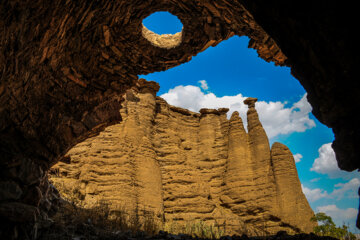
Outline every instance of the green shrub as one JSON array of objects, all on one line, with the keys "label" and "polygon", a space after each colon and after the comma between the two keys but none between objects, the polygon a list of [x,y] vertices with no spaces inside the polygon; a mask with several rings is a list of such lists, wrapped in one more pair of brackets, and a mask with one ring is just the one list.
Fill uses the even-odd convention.
[{"label": "green shrub", "polygon": [[318,222],[319,225],[314,227],[314,233],[320,236],[328,236],[336,238],[343,240],[355,240],[356,238],[354,234],[349,231],[348,226],[344,225],[341,227],[337,227],[330,216],[328,216],[324,213],[320,212],[315,215],[315,216],[311,218],[311,222],[312,221]]}]

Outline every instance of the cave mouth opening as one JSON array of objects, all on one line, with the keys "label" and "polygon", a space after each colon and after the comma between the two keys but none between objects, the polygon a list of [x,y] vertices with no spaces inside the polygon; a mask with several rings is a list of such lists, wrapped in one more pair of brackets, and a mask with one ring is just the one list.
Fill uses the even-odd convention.
[{"label": "cave mouth opening", "polygon": [[[227,170],[227,141],[228,135],[217,127],[228,125],[229,120],[225,120],[224,115],[218,118],[216,113],[226,113],[225,109],[218,111],[203,111],[204,115],[201,119],[199,113],[191,112],[186,109],[196,110],[193,105],[208,100],[215,103],[208,108],[220,108],[227,104],[232,108],[238,107],[238,111],[246,117],[247,107],[242,103],[245,97],[239,94],[240,89],[245,91],[244,96],[260,96],[259,85],[269,89],[276,79],[288,80],[289,71],[283,74],[275,74],[274,78],[262,79],[260,73],[268,64],[259,59],[254,50],[247,50],[249,38],[243,37],[234,37],[213,48],[209,48],[194,58],[190,62],[155,75],[147,75],[158,83],[138,80],[138,89],[125,93],[125,101],[120,111],[122,121],[117,125],[109,126],[97,136],[78,144],[68,153],[69,157],[63,160],[57,165],[60,169],[56,171],[59,176],[52,177],[53,182],[60,191],[63,197],[80,203],[81,211],[86,213],[94,209],[106,207],[110,216],[122,222],[143,222],[148,218],[160,224],[163,230],[176,234],[176,229],[167,229],[171,224],[181,226],[196,226],[200,220],[208,227],[219,229],[216,234],[222,235],[226,228],[229,234],[242,234],[241,229],[235,230],[244,223],[245,219],[224,200],[230,194],[225,194],[231,184],[225,174]],[[155,96],[160,84],[166,90],[175,88],[165,84],[187,84],[173,91],[181,102],[194,104],[171,107]],[[239,84],[232,81],[231,92],[222,91],[228,95],[226,103],[218,91],[226,79],[238,79]],[[251,225],[251,235],[264,234],[259,224]],[[241,79],[252,80],[248,90],[242,87]],[[242,50],[251,51],[251,57],[240,58]],[[226,219],[233,219],[233,229],[226,225]],[[261,205],[253,207],[259,210],[255,214],[263,214]],[[246,203],[241,200],[235,204],[240,207]],[[256,61],[261,62],[254,67],[250,67],[251,63]],[[265,95],[268,90],[264,91],[260,99],[265,99]],[[277,224],[270,215],[268,221]],[[187,234],[186,229],[178,231]],[[235,191],[231,196],[240,193]],[[214,96],[213,100],[208,98]]]},{"label": "cave mouth opening", "polygon": [[[191,62],[179,66],[162,72],[139,76],[150,80],[154,80],[164,87],[160,95],[177,96],[183,96],[180,98],[182,105],[176,106],[188,109],[197,102],[187,93],[194,93],[190,90],[197,90],[197,100],[206,99],[213,102],[213,105],[208,107],[224,107],[224,104],[230,103],[229,108],[240,107],[237,110],[245,116],[246,112],[243,111],[242,104],[238,105],[245,96],[255,96],[268,101],[275,100],[271,98],[265,99],[270,89],[271,95],[286,97],[280,101],[288,100],[290,96],[299,96],[304,94],[303,90],[298,82],[294,81],[297,85],[296,89],[284,89],[284,86],[290,87],[285,84],[290,75],[290,68],[283,73],[277,72],[267,75],[274,66],[263,61],[257,55],[254,50],[248,49],[249,42],[249,38],[245,37],[232,37],[215,48],[210,48],[206,51],[208,55],[204,52],[193,58]],[[97,197],[101,196],[101,189],[93,183],[95,173],[100,176],[106,175],[117,169],[114,165],[111,169],[102,169],[104,161],[116,162],[118,164],[122,163],[124,166],[129,163],[129,158],[125,158],[123,153],[113,153],[111,147],[107,145],[104,140],[104,144],[96,147],[92,146],[92,152],[80,150],[86,146],[86,142],[78,146],[78,154],[69,163],[79,163],[86,165],[82,174],[77,169],[66,172],[61,172],[64,176],[79,180],[81,180],[76,183],[67,182],[62,184],[72,191],[72,195],[77,197],[75,200],[82,204],[96,205],[90,208],[96,210],[98,201]],[[122,199],[116,199],[120,204],[118,205],[120,210],[111,209],[113,205],[114,200],[114,196],[107,195],[101,202],[112,215],[116,213],[120,220],[124,217],[128,223],[130,218],[137,216],[144,219],[148,216],[146,210],[151,214],[157,211],[149,211],[147,206],[144,205],[145,201],[126,201]],[[219,91],[226,81],[218,79],[234,79],[235,77],[239,79],[238,83],[231,81],[231,91],[225,93],[226,90]],[[138,182],[133,182],[134,179],[125,177],[117,180],[116,186],[122,186],[122,182],[131,182],[131,186],[137,186]],[[100,135],[108,141],[113,135],[110,128],[118,128],[113,125]],[[245,49],[252,52],[248,58],[240,59],[238,56],[244,55],[236,49]],[[87,164],[86,157],[91,159],[100,155],[102,159],[98,159],[97,163]],[[218,199],[208,194],[205,201],[214,201]],[[240,86],[242,85],[240,79],[245,79],[249,89]],[[258,65],[251,67],[251,63],[256,61],[259,61]],[[165,215],[161,215],[153,218],[157,221]],[[239,96],[238,88],[242,90],[244,95]],[[125,211],[122,207],[134,214],[125,213],[120,211]],[[192,148],[185,145],[184,150],[188,151]],[[80,209],[86,213],[94,210]],[[83,155],[84,161],[76,158]],[[174,221],[186,221],[183,219],[175,219]],[[213,94],[214,98],[210,100],[209,95]],[[171,89],[173,89],[172,93],[177,95],[169,95]],[[224,52],[220,58],[219,51]],[[138,101],[136,97],[133,97],[134,102]],[[298,101],[295,97],[291,102]],[[87,175],[79,178],[80,174]],[[185,74],[178,74],[182,70]],[[186,85],[181,88],[180,83]],[[137,165],[145,167],[143,163]],[[209,70],[215,69],[218,73]],[[191,74],[185,77],[186,72]],[[127,174],[114,174],[124,176]],[[282,96],[286,91],[287,96]],[[105,186],[113,189],[116,187]],[[215,65],[209,65],[212,61]],[[285,68],[276,67],[279,70]],[[138,193],[131,193],[135,196]],[[287,108],[291,108],[291,103]],[[138,213],[139,206],[141,211]],[[244,66],[242,69],[238,66]],[[114,161],[115,157],[119,159]],[[127,186],[122,187],[124,190]],[[227,98],[227,102],[223,101]],[[124,171],[128,173],[132,171]],[[237,71],[230,71],[232,69]],[[206,62],[200,63],[205,60]]]},{"label": "cave mouth opening", "polygon": [[153,13],[147,17],[142,21],[143,26],[142,31],[142,36],[146,39],[153,45],[157,47],[168,49],[174,48],[180,45],[182,41],[182,35],[183,25],[179,18],[169,12],[165,11],[159,11]]},{"label": "cave mouth opening", "polygon": [[[200,100],[207,100],[212,102],[211,108],[223,107],[228,103],[230,109],[237,107],[244,120],[246,113],[242,100],[247,96],[254,96],[267,101],[280,101],[274,97],[282,96],[281,103],[290,100],[286,109],[290,109],[292,104],[300,100],[295,97],[304,96],[304,91],[298,82],[294,81],[299,86],[285,89],[290,73],[290,68],[284,74],[277,72],[269,74],[270,68],[274,68],[274,63],[269,64],[262,60],[254,50],[248,50],[250,39],[246,37],[234,36],[221,43],[215,48],[210,47],[205,51],[192,59],[192,61],[162,72],[139,76],[159,83],[163,88],[161,95],[179,96],[173,99],[180,99],[179,104],[173,103],[177,107],[197,111],[194,106]],[[84,211],[97,208],[100,200],[101,206],[106,206],[112,215],[126,217],[125,222],[130,222],[131,216],[146,218],[145,210],[155,214],[159,206],[150,208],[145,199],[157,199],[154,197],[138,197],[140,190],[133,190],[135,185],[145,189],[133,176],[140,176],[148,180],[148,176],[143,176],[146,171],[137,171],[125,170],[114,165],[110,168],[102,169],[105,161],[115,162],[122,166],[131,165],[138,169],[142,168],[149,169],[144,162],[135,164],[129,160],[134,158],[134,150],[143,148],[131,148],[131,157],[127,158],[124,152],[114,154],[113,149],[105,145],[95,147],[91,145],[94,152],[82,151],[75,154],[72,163],[80,163],[85,171],[80,171],[69,170],[60,172],[64,177],[73,178],[74,182],[64,182],[62,186],[67,186],[70,196],[76,196],[75,200],[84,205]],[[154,46],[165,49],[173,48],[181,44],[183,27],[180,20],[169,12],[155,12],[142,20],[143,29],[142,34]],[[107,184],[94,184],[94,175],[105,176],[110,174],[123,176],[119,179],[110,178],[112,182],[118,181],[112,187]],[[116,199],[113,194],[105,193],[109,189],[114,190],[118,187],[126,190],[131,200],[125,199]],[[173,216],[164,213],[152,218],[158,221],[171,219],[179,222],[189,220],[182,218],[170,218]],[[243,54],[236,49],[245,49],[253,53],[246,59],[238,58]],[[112,136],[109,128],[99,136],[108,141]],[[180,142],[184,145],[184,151],[191,151],[192,147],[187,143],[185,138],[180,138]],[[204,201],[209,202],[218,201],[219,197],[209,194]],[[136,103],[139,99],[128,94],[130,99]],[[231,85],[231,91],[221,88],[225,85]],[[190,73],[187,77],[175,69]],[[155,190],[151,185],[151,194],[158,195]],[[176,29],[176,23],[172,24],[171,18],[181,26]],[[259,65],[250,66],[256,60],[260,61]],[[222,56],[217,52],[220,47],[225,47],[221,50]],[[226,84],[226,79],[237,79]],[[142,142],[143,138],[139,138],[133,143]],[[91,164],[85,162],[87,158],[93,161]],[[124,175],[115,172],[119,170],[124,171]],[[269,97],[268,91],[272,92],[273,97]],[[202,59],[207,61],[203,63],[198,62]],[[164,77],[161,77],[165,72],[169,74]],[[78,150],[85,147],[85,145],[79,146]],[[239,95],[239,88],[244,95]],[[195,95],[190,91],[196,89]],[[250,87],[245,89],[244,83]],[[84,156],[83,160],[76,157]],[[130,212],[124,214],[121,210]],[[148,191],[143,195],[150,195]],[[125,198],[125,194],[118,194]],[[126,173],[132,176],[127,178]],[[186,86],[179,87],[182,83]],[[190,97],[193,95],[197,96],[197,98]],[[123,183],[129,183],[130,187]],[[94,161],[97,157],[102,158]],[[211,100],[209,96],[214,96]],[[157,202],[162,202],[159,198]]]}]

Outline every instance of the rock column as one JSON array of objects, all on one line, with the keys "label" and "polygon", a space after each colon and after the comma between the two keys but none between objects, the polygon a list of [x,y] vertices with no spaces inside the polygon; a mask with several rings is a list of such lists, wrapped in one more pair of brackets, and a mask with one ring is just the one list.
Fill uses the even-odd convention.
[{"label": "rock column", "polygon": [[128,116],[133,118],[131,122],[129,121],[127,136],[133,135],[131,141],[133,144],[132,161],[136,174],[137,197],[136,202],[139,206],[140,214],[143,210],[152,212],[159,216],[163,214],[163,194],[161,175],[159,164],[156,158],[156,153],[153,147],[152,142],[153,125],[155,116],[156,106],[156,93],[159,89],[159,85],[154,82],[150,82],[150,84],[143,79],[139,79],[139,95],[140,101],[136,102],[136,106],[135,108],[136,114]]},{"label": "rock column", "polygon": [[[281,220],[294,226],[303,226],[302,230],[306,232],[311,232],[316,224],[310,224],[310,219],[314,215],[309,205],[305,196],[302,191],[301,184],[298,175],[293,156],[288,147],[280,143],[276,142],[272,145],[271,152],[271,157],[276,183],[276,188],[280,209]],[[308,222],[309,224],[302,225],[303,222]]]},{"label": "rock column", "polygon": [[226,187],[225,194],[222,198],[223,204],[230,205],[232,211],[237,214],[244,215],[246,211],[244,208],[251,210],[252,201],[255,198],[254,193],[254,177],[253,164],[251,160],[251,156],[248,139],[248,136],[244,128],[242,120],[240,117],[238,112],[234,112],[231,116],[229,130],[228,157],[225,176],[224,179]]},{"label": "rock column", "polygon": [[256,98],[247,98],[244,102],[249,108],[247,113],[249,145],[251,157],[253,165],[252,165],[254,173],[254,181],[256,186],[257,196],[256,204],[263,212],[262,218],[268,218],[268,214],[277,215],[278,210],[276,202],[277,202],[276,198],[275,183],[273,172],[271,164],[270,149],[268,138],[266,133],[259,119],[259,117],[255,108]]}]

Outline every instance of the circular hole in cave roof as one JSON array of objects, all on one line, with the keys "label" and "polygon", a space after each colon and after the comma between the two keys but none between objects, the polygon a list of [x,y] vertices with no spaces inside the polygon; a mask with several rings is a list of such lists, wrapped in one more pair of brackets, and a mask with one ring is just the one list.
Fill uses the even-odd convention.
[{"label": "circular hole in cave roof", "polygon": [[[149,30],[155,33],[160,35],[165,34],[175,34],[182,31],[183,26],[179,18],[166,11],[159,11],[161,12],[156,12],[150,15],[146,18],[143,21],[143,25]],[[161,24],[158,23],[161,22]]]},{"label": "circular hole in cave roof", "polygon": [[183,26],[179,18],[174,15],[168,12],[163,11],[159,11],[152,14],[143,20],[143,26],[142,33],[145,38],[155,46],[168,49],[176,47],[181,44]]}]

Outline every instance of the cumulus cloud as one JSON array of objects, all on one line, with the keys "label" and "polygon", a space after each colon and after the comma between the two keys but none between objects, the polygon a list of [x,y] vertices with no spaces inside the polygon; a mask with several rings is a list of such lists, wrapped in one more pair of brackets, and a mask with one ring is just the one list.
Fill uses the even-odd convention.
[{"label": "cumulus cloud", "polygon": [[358,196],[357,194],[358,188],[360,184],[360,179],[358,178],[354,178],[345,183],[339,183],[335,185],[334,184],[334,188],[331,193],[319,188],[312,189],[304,186],[303,184],[302,187],[303,192],[307,198],[309,202],[314,202],[320,199],[326,198],[329,199],[334,199],[338,201],[342,199],[357,198]]},{"label": "cumulus cloud", "polygon": [[360,179],[358,178],[354,178],[349,181],[350,182],[344,183],[339,183],[334,186],[335,188],[331,195],[338,200],[342,199],[343,198],[357,198],[358,196],[357,192],[360,185]]},{"label": "cumulus cloud", "polygon": [[309,202],[314,202],[320,199],[324,198],[328,198],[329,196],[329,195],[326,190],[325,192],[324,190],[319,188],[312,189],[305,187],[302,183],[302,190],[306,197]]},{"label": "cumulus cloud", "polygon": [[[312,110],[310,105],[307,101],[306,94],[296,103],[295,103],[290,107],[286,107],[286,102],[269,102],[261,101],[257,102],[256,107],[259,114],[259,117],[267,133],[269,138],[271,138],[281,134],[289,134],[295,132],[303,132],[315,126],[315,122],[309,118],[309,114]],[[191,110],[197,112],[202,108],[217,108],[224,107],[229,108],[228,117],[235,111],[239,112],[246,126],[246,118],[247,106],[242,103],[247,97],[242,95],[241,93],[233,96],[228,96],[218,97],[211,92],[205,93],[199,87],[190,85],[184,86],[180,85],[170,90],[166,93],[160,96],[166,100],[169,104]],[[208,87],[206,83],[205,88]]]},{"label": "cumulus cloud", "polygon": [[322,206],[317,207],[317,212],[323,212],[332,217],[332,218],[337,225],[341,225],[351,220],[353,220],[354,221],[357,215],[357,209],[353,208],[341,209],[339,208],[334,204],[330,205]]},{"label": "cumulus cloud", "polygon": [[201,80],[198,82],[202,85],[200,85],[203,90],[208,90],[209,88],[207,83],[206,80]]},{"label": "cumulus cloud", "polygon": [[332,218],[337,225],[341,225],[344,223],[351,223],[350,227],[353,229],[356,229],[354,224],[357,213],[357,209],[353,208],[349,208],[343,209],[339,208],[336,204],[339,200],[353,198],[353,197],[357,198],[357,189],[360,183],[360,179],[355,178],[345,183],[341,183],[334,185],[334,190],[330,193],[322,189],[318,188],[312,189],[308,188],[303,185],[302,186],[303,191],[309,202],[314,202],[320,200],[328,202],[328,204],[330,200],[330,204],[322,206],[318,206],[316,209],[317,212],[323,212],[332,217]]},{"label": "cumulus cloud", "polygon": [[319,153],[319,157],[315,159],[315,160],[311,169],[310,170],[318,173],[327,174],[331,176],[335,176],[333,174],[339,170],[336,159],[335,154],[331,146],[331,143],[328,143],[321,146],[318,151]]},{"label": "cumulus cloud", "polygon": [[166,93],[161,95],[160,97],[164,98],[169,104],[176,106],[185,108],[190,110],[191,111],[200,111],[198,110],[202,108],[202,103],[205,96],[205,95],[201,90],[199,87],[190,85],[186,86],[181,85],[171,89]]},{"label": "cumulus cloud", "polygon": [[300,162],[303,157],[301,154],[298,153],[293,155],[294,157],[295,163],[296,163]]},{"label": "cumulus cloud", "polygon": [[353,177],[359,176],[359,174],[355,171],[350,173],[339,169],[339,168],[337,164],[335,153],[331,146],[331,143],[326,143],[320,147],[318,151],[319,153],[319,157],[315,159],[311,169],[309,170],[322,174],[326,174],[331,178],[340,178],[349,179]]}]

